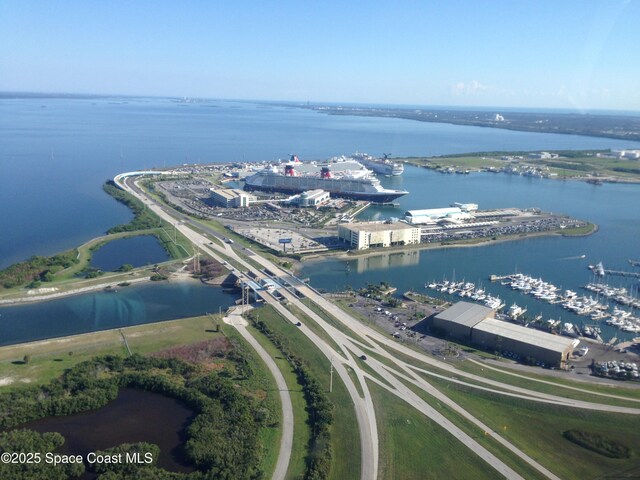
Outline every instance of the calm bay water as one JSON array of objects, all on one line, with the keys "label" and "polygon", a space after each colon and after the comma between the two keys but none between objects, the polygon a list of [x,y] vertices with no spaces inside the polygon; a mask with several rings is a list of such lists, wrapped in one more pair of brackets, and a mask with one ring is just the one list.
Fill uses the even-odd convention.
[{"label": "calm bay water", "polygon": [[[395,156],[420,156],[480,151],[615,148],[640,148],[640,143],[578,136],[532,133],[419,122],[388,118],[331,116],[303,109],[223,101],[184,104],[165,99],[131,98],[117,99],[0,99],[0,234],[0,268],[35,254],[50,254],[78,245],[131,218],[130,212],[101,191],[102,182],[123,171],[192,163],[273,160],[295,152],[303,159],[321,159],[358,150],[376,154],[389,151]],[[387,187],[407,189],[412,193],[400,199],[400,208],[370,208],[361,218],[404,217],[404,210],[446,206],[455,201],[480,203],[480,208],[509,207],[537,207],[547,211],[561,212],[599,224],[599,233],[583,238],[538,238],[477,248],[424,251],[403,256],[387,255],[349,261],[328,260],[306,265],[302,274],[317,287],[331,289],[349,284],[356,287],[383,279],[402,289],[418,288],[428,281],[445,277],[480,282],[492,273],[505,274],[518,271],[542,277],[564,288],[576,289],[591,279],[585,264],[602,260],[608,268],[630,269],[626,259],[640,257],[640,185],[606,185],[598,187],[582,183],[488,174],[444,175],[409,166],[403,177],[381,179]],[[100,293],[41,304],[0,308],[0,342],[10,343],[216,311],[219,306],[232,299],[211,288],[200,298],[199,287],[192,285],[152,285],[111,294]],[[581,322],[562,310],[512,293],[499,285],[491,285],[485,280],[483,285],[506,300],[529,306],[529,313]],[[625,283],[615,278],[611,284]]]},{"label": "calm bay water", "polygon": [[149,235],[144,235],[112,241],[103,246],[93,253],[91,262],[91,266],[106,271],[115,271],[123,265],[128,264],[137,267],[159,263],[167,260],[169,256],[156,237]]},{"label": "calm bay water", "polygon": [[236,296],[226,292],[219,288],[206,286],[197,282],[183,282],[151,284],[121,288],[116,292],[103,291],[37,303],[12,306],[0,307],[0,346],[43,339],[77,334],[205,314],[206,312],[217,313],[220,307],[224,310],[233,304]]},{"label": "calm bay water", "polygon": [[563,135],[541,134],[418,122],[403,119],[333,116],[302,109],[223,101],[186,104],[164,99],[138,98],[116,99],[4,99],[0,100],[0,231],[0,268],[35,254],[50,254],[75,246],[103,233],[111,226],[128,221],[132,217],[127,208],[115,202],[100,189],[104,181],[123,171],[192,163],[271,160],[286,157],[294,151],[303,159],[322,159],[359,150],[377,154],[388,151],[397,156],[427,155],[495,150],[604,148],[640,148],[640,144],[607,139]]},{"label": "calm bay water", "polygon": [[[490,293],[498,295],[510,305],[514,301],[527,308],[530,315],[543,314],[544,318],[554,318],[581,324],[590,319],[570,314],[561,308],[512,291],[508,288],[488,281],[490,274],[504,275],[519,272],[542,278],[564,288],[586,293],[581,287],[594,279],[587,265],[603,261],[606,268],[617,270],[633,270],[627,259],[640,257],[640,185],[624,184],[595,186],[583,182],[539,179],[486,173],[463,175],[446,175],[415,167],[407,167],[404,178],[390,178],[381,180],[388,186],[401,187],[413,192],[420,191],[420,195],[411,194],[399,199],[400,207],[377,207],[368,209],[360,217],[379,220],[395,217],[403,218],[406,210],[449,206],[454,201],[478,203],[481,209],[511,207],[538,207],[545,211],[564,213],[599,225],[599,232],[586,237],[539,237],[478,247],[454,248],[375,256],[356,260],[311,262],[302,269],[301,276],[310,278],[314,286],[330,290],[350,285],[356,288],[384,280],[390,282],[402,292],[411,289],[425,293],[424,283],[445,278],[481,283]],[[620,277],[608,277],[609,284],[637,291],[638,281]],[[632,336],[611,328],[608,335],[627,339]]]}]

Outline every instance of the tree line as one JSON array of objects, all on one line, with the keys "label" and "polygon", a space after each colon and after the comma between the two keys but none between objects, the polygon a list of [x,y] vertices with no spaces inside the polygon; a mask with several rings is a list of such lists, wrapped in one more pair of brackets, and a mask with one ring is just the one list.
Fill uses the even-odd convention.
[{"label": "tree line", "polygon": [[[62,376],[46,385],[28,387],[0,394],[0,428],[7,430],[29,421],[50,416],[67,415],[102,407],[117,397],[119,389],[129,387],[136,388],[165,395],[179,400],[196,413],[187,430],[186,459],[199,470],[188,475],[167,472],[152,465],[138,465],[139,471],[135,474],[106,467],[99,478],[161,478],[203,480],[212,478],[224,480],[259,479],[264,476],[259,466],[261,451],[259,429],[267,421],[256,401],[249,396],[242,394],[227,376],[214,372],[206,372],[198,366],[178,359],[147,357],[136,355],[126,358],[110,355],[77,364]],[[39,440],[33,431],[28,444],[12,429],[0,438],[0,451],[29,451],[24,448]],[[10,470],[3,478],[54,479],[37,471],[21,477],[20,471]]]},{"label": "tree line", "polygon": [[162,219],[144,205],[144,203],[119,187],[112,180],[108,180],[103,186],[104,191],[110,195],[119,202],[122,203],[132,210],[134,217],[129,223],[115,226],[111,228],[107,231],[108,234],[150,229],[166,226]]},{"label": "tree line", "polygon": [[292,353],[288,339],[271,330],[264,321],[252,318],[252,324],[268,338],[291,364],[302,388],[307,405],[311,434],[306,462],[305,480],[323,480],[329,477],[333,453],[332,448],[330,427],[333,420],[333,404],[326,394],[325,390],[306,364],[304,360]]},{"label": "tree line", "polygon": [[33,256],[27,260],[12,265],[0,271],[0,285],[4,288],[11,288],[31,283],[32,288],[36,288],[43,282],[47,282],[53,279],[54,274],[77,263],[78,249],[74,249],[52,256]]}]

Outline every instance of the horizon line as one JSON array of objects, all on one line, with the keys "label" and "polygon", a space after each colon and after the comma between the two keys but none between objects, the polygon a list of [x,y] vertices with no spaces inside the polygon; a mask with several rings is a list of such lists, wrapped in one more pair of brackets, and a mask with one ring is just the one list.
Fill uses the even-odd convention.
[{"label": "horizon line", "polygon": [[0,90],[0,99],[7,98],[7,95],[16,95],[16,98],[51,98],[64,97],[87,98],[146,98],[169,99],[185,99],[201,101],[222,101],[260,103],[285,104],[300,106],[360,106],[369,108],[382,107],[405,108],[410,109],[421,108],[437,110],[450,109],[476,111],[494,111],[500,109],[506,109],[523,112],[552,110],[575,113],[584,115],[593,112],[615,112],[640,115],[640,110],[626,110],[611,108],[589,108],[546,106],[541,107],[509,106],[500,106],[484,105],[480,106],[460,105],[444,105],[436,104],[432,105],[404,103],[389,103],[341,101],[284,100],[272,99],[234,98],[174,95],[136,94],[57,92]]}]

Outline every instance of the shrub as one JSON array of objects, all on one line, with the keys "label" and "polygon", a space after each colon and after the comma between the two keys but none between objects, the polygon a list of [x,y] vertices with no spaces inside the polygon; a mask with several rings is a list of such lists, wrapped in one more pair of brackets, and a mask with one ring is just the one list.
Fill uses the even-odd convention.
[{"label": "shrub", "polygon": [[620,459],[630,457],[630,449],[626,446],[593,432],[588,432],[580,430],[568,430],[562,433],[566,439],[585,448],[607,457]]}]

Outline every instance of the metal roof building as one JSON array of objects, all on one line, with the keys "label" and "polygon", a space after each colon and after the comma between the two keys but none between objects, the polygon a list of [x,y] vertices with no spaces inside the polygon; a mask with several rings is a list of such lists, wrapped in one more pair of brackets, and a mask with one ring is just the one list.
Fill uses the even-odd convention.
[{"label": "metal roof building", "polygon": [[486,318],[473,327],[471,335],[471,342],[488,350],[513,352],[526,359],[538,362],[542,362],[548,365],[563,366],[571,353],[579,342],[578,340],[551,334],[511,323],[490,318]]},{"label": "metal roof building", "polygon": [[434,318],[433,323],[433,327],[444,330],[448,335],[462,340],[471,341],[471,329],[477,324],[488,317],[493,317],[495,312],[490,308],[472,303],[464,302],[458,302],[449,308],[438,314]]},{"label": "metal roof building", "polygon": [[458,302],[446,310],[436,315],[433,320],[433,328],[440,330],[449,336],[468,344],[473,344],[492,352],[510,352],[516,354],[526,361],[543,363],[550,366],[565,366],[570,354],[578,344],[578,340],[551,334],[505,321],[494,319],[495,311],[489,308],[468,302]]}]

